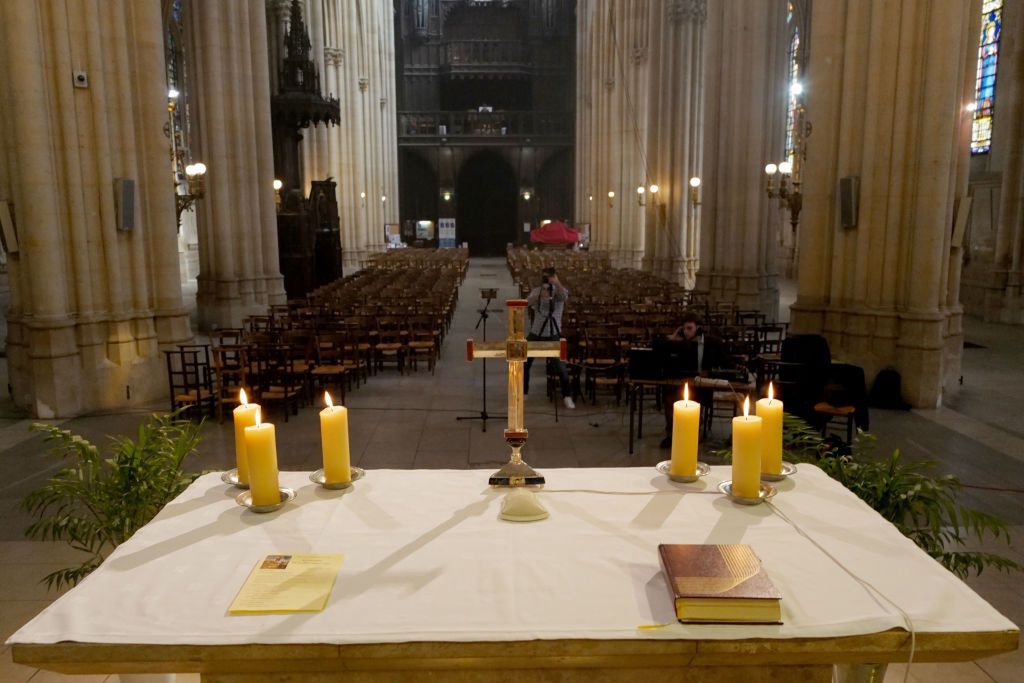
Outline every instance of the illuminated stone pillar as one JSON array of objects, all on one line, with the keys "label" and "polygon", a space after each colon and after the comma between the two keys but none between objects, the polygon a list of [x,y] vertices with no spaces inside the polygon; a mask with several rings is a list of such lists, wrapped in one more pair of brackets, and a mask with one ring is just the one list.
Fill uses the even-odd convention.
[{"label": "illuminated stone pillar", "polygon": [[[906,0],[900,3],[863,3],[844,0],[814,0],[811,21],[813,40],[807,79],[807,115],[814,128],[808,142],[801,227],[798,296],[792,308],[791,331],[825,334],[835,355],[864,367],[870,383],[878,370],[891,365],[901,373],[904,399],[918,407],[935,407],[957,386],[962,340],[959,289],[959,252],[951,242],[955,202],[966,194],[971,124],[963,106],[972,99],[977,53],[978,3],[931,0]],[[859,176],[859,219],[855,227],[844,228],[839,222],[838,181],[845,176]]]},{"label": "illuminated stone pillar", "polygon": [[308,17],[313,54],[320,70],[322,95],[340,98],[341,126],[313,126],[302,131],[303,181],[307,189],[313,180],[334,177],[337,185],[344,269],[347,273],[362,267],[369,255],[384,249],[384,224],[399,221],[394,28],[393,8],[391,3],[374,0],[310,0]]},{"label": "illuminated stone pillar", "polygon": [[704,175],[701,191],[701,222],[700,265],[696,287],[709,292],[714,301],[734,302],[742,308],[760,310],[772,320],[778,318],[778,293],[776,257],[779,214],[776,202],[765,193],[763,168],[766,163],[784,157],[785,135],[787,45],[786,0],[762,0],[753,4],[744,0],[722,0],[709,6],[705,86]]},{"label": "illuminated stone pillar", "polygon": [[[137,406],[166,396],[167,387],[161,348],[188,341],[193,337],[181,302],[169,144],[161,129],[167,117],[162,25],[159,4],[114,0],[90,5],[88,12],[65,0],[0,4],[0,52],[3,56],[0,81],[0,145],[0,201],[10,203],[21,248],[8,259],[11,297],[7,351],[13,400],[39,418],[68,417],[90,410]],[[134,181],[134,205],[124,208],[115,195],[115,178]]]},{"label": "illuminated stone pillar", "polygon": [[278,259],[276,215],[273,190],[273,159],[270,114],[270,89],[268,43],[265,11],[252,3],[195,2],[189,5],[188,24],[191,34],[194,116],[196,134],[193,157],[207,164],[206,195],[196,204],[200,257],[197,300],[200,324],[202,328],[240,327],[245,316],[267,312],[268,306],[286,300]]}]

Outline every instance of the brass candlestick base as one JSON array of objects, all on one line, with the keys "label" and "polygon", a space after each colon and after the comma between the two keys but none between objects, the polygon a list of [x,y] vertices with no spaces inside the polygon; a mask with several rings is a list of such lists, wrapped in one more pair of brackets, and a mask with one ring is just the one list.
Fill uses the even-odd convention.
[{"label": "brass candlestick base", "polygon": [[541,486],[545,484],[545,478],[522,460],[521,451],[526,439],[525,429],[523,435],[506,433],[506,440],[512,449],[512,456],[509,462],[489,477],[489,485],[499,487]]}]

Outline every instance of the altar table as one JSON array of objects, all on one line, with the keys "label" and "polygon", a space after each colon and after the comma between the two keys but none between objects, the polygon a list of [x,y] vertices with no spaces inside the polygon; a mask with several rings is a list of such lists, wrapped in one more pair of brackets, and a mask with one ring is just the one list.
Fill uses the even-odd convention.
[{"label": "altar table", "polygon": [[[67,673],[142,672],[201,672],[204,681],[281,680],[414,680],[546,680],[829,681],[832,663],[905,661],[911,648],[904,611],[916,634],[915,661],[965,661],[1016,649],[1018,628],[845,489],[811,465],[801,465],[795,476],[781,483],[772,506],[741,507],[716,492],[730,469],[719,466],[697,484],[674,484],[650,468],[546,469],[547,487],[537,494],[551,514],[545,522],[511,523],[497,518],[505,490],[489,488],[486,470],[371,470],[348,491],[327,491],[311,483],[306,472],[282,472],[282,484],[296,489],[298,497],[279,512],[259,515],[239,507],[217,473],[204,475],[112,554],[100,568],[11,637],[15,662]],[[656,551],[658,543],[746,543],[752,545],[782,595],[783,625],[683,625],[676,622]],[[261,616],[228,616],[227,608],[257,560],[268,553],[341,552],[346,558],[324,612]]]}]

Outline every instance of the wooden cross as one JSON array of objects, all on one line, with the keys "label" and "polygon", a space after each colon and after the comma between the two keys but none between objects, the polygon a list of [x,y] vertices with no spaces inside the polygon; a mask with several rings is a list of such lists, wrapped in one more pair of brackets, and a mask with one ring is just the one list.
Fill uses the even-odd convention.
[{"label": "wooden cross", "polygon": [[508,316],[508,336],[504,341],[475,343],[472,339],[467,340],[467,360],[472,361],[476,358],[505,358],[508,363],[508,421],[504,436],[512,451],[510,461],[490,477],[489,483],[493,486],[513,486],[542,485],[546,480],[522,460],[521,453],[529,434],[524,423],[524,365],[528,357],[558,358],[564,361],[567,356],[566,340],[552,341],[527,341],[525,333],[525,315],[528,302],[522,299],[506,300]]}]

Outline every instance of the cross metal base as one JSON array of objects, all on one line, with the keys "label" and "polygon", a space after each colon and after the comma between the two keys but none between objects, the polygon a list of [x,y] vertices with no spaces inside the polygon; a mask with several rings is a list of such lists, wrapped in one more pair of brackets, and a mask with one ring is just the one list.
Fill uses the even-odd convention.
[{"label": "cross metal base", "polygon": [[518,462],[510,461],[489,477],[489,485],[500,487],[510,487],[537,486],[545,484],[545,478],[522,460]]}]

